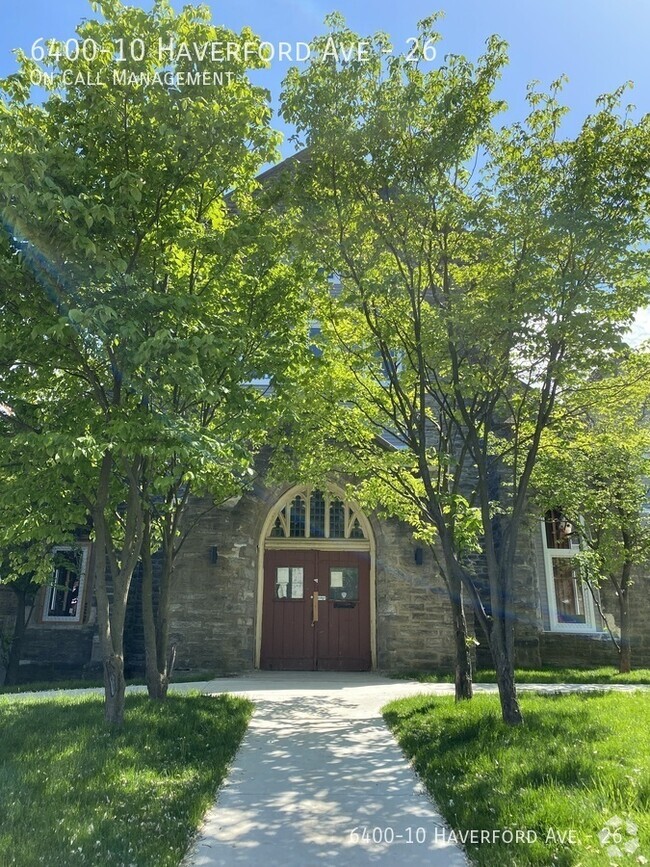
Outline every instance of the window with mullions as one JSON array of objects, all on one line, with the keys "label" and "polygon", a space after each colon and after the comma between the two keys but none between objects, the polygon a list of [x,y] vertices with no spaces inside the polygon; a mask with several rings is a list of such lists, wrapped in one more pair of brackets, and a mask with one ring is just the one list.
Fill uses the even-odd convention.
[{"label": "window with mullions", "polygon": [[331,539],[368,540],[363,524],[354,506],[342,500],[335,494],[327,491],[304,489],[278,509],[268,532],[268,539]]},{"label": "window with mullions", "polygon": [[66,622],[71,623],[80,622],[83,594],[86,577],[87,561],[87,546],[70,547],[58,547],[53,550],[53,566],[52,579],[46,588],[43,612],[43,621]]},{"label": "window with mullions", "polygon": [[561,512],[560,510],[555,509],[547,511],[544,521],[546,541],[547,548],[552,549],[574,549],[579,550],[579,541],[577,536],[574,532],[573,526]]},{"label": "window with mullions", "polygon": [[326,508],[325,498],[322,491],[315,491],[311,493],[310,502],[310,536],[313,538],[325,538]]},{"label": "window with mullions", "polygon": [[590,591],[581,578],[578,561],[575,559],[580,549],[579,540],[571,524],[558,508],[546,513],[543,524],[543,540],[550,627],[552,631],[579,632],[596,632],[596,623],[593,600]]},{"label": "window with mullions", "polygon": [[290,537],[305,537],[305,515],[306,517],[305,500],[301,497],[297,495],[290,505],[289,532]]},{"label": "window with mullions", "polygon": [[340,499],[336,498],[331,500],[329,508],[329,534],[330,538],[345,538],[345,509],[344,504]]}]

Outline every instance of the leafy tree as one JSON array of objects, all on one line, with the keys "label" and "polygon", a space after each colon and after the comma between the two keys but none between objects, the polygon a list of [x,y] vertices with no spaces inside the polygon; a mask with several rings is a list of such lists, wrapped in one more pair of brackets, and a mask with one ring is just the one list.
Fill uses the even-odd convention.
[{"label": "leafy tree", "polygon": [[[74,531],[85,524],[85,510],[73,499],[71,488],[45,467],[42,462],[33,460],[33,452],[26,444],[34,432],[27,420],[32,415],[30,406],[26,403],[21,405],[19,415],[6,405],[0,403],[0,583],[13,591],[16,609],[7,651],[5,684],[17,683],[24,642],[39,588],[52,580],[53,559],[51,553],[53,545],[74,544]],[[56,491],[55,499],[49,500],[49,491]]]},{"label": "leafy tree", "polygon": [[[291,220],[286,210],[277,213],[274,206],[278,191],[259,191],[248,213],[237,211],[237,229],[229,240],[238,247],[229,251],[228,270],[223,269],[212,297],[204,296],[201,319],[195,324],[202,330],[209,326],[209,342],[202,334],[200,355],[191,364],[183,357],[169,367],[160,364],[158,355],[151,369],[149,415],[159,413],[150,421],[155,448],[148,453],[142,468],[142,491],[146,503],[143,552],[143,614],[147,662],[147,681],[151,697],[164,698],[171,673],[168,634],[168,604],[175,561],[194,525],[186,518],[189,497],[208,493],[213,507],[248,487],[255,478],[255,455],[267,439],[269,426],[274,424],[283,398],[283,381],[292,362],[307,350],[300,258],[294,255],[290,266],[280,260],[291,243]],[[158,601],[154,606],[153,554],[160,550]],[[273,386],[261,391],[248,385],[249,381],[264,375]],[[184,348],[175,334],[176,322],[170,318],[173,352]],[[221,296],[225,284],[231,287],[226,297]]]},{"label": "leafy tree", "polygon": [[[351,454],[367,444],[366,431],[392,430],[404,446],[392,481],[409,495],[388,501],[389,509],[435,534],[452,599],[462,585],[494,657],[504,721],[515,725],[522,721],[514,684],[515,564],[520,537],[527,519],[530,481],[541,439],[558,396],[567,388],[577,389],[609,361],[622,332],[647,292],[648,117],[636,123],[618,111],[621,92],[604,98],[573,140],[559,135],[564,109],[558,101],[559,82],[548,96],[530,87],[528,118],[496,132],[493,121],[502,105],[491,94],[506,60],[504,44],[494,36],[476,64],[454,54],[433,65],[391,52],[383,34],[366,41],[365,59],[332,54],[331,45],[356,46],[360,40],[337,15],[330,19],[332,40],[320,36],[312,42],[312,60],[303,70],[291,69],[284,83],[283,114],[297,129],[296,142],[308,149],[308,158],[297,171],[293,195],[303,214],[304,242],[327,271],[340,274],[341,292],[334,298],[324,291],[317,310],[327,336],[324,356],[334,356],[333,384],[348,370],[340,431]],[[434,17],[419,24],[420,53],[439,41]],[[471,550],[478,540],[484,552],[480,571]],[[373,472],[368,482],[380,502],[384,497]]]},{"label": "leafy tree", "polygon": [[[631,598],[636,569],[650,563],[650,523],[646,514],[650,476],[650,428],[648,417],[650,358],[646,351],[633,354],[615,375],[599,379],[588,392],[589,400],[585,406],[583,395],[578,403],[570,396],[557,407],[554,421],[543,433],[539,458],[533,476],[533,486],[542,511],[560,508],[582,545],[578,558],[581,572],[592,593],[617,650],[620,672],[630,672],[632,663]],[[596,591],[604,582],[608,583],[617,601],[618,638],[605,617]]]},{"label": "leafy tree", "polygon": [[[211,490],[217,501],[245,483],[253,451],[264,435],[264,411],[258,411],[259,395],[243,385],[254,376],[281,371],[298,329],[299,258],[289,264],[285,246],[291,213],[277,213],[272,198],[259,192],[254,177],[262,165],[275,157],[277,136],[270,128],[267,93],[249,82],[247,71],[263,64],[253,53],[233,53],[219,68],[230,79],[139,84],[114,78],[114,74],[213,73],[210,57],[159,62],[158,43],[255,43],[258,39],[246,28],[240,35],[209,23],[206,7],[187,7],[177,15],[166,0],[158,0],[150,13],[107,0],[96,5],[106,20],[85,20],[78,28],[79,37],[108,49],[91,60],[54,52],[43,61],[54,75],[42,105],[32,101],[29,82],[36,63],[21,55],[19,72],[1,82],[0,123],[3,234],[1,238],[0,281],[4,321],[0,346],[7,375],[0,387],[0,398],[25,425],[13,435],[31,464],[43,469],[43,481],[32,479],[31,500],[55,503],[61,486],[68,486],[91,518],[96,548],[94,584],[106,690],[106,721],[121,724],[124,704],[123,630],[129,587],[145,541],[144,562],[161,543],[170,576],[185,503],[191,491]],[[149,594],[144,602],[150,693],[164,696],[167,679],[165,578],[156,612]],[[138,40],[145,46],[143,59],[121,59],[112,48]],[[88,73],[101,83],[87,86]]]}]

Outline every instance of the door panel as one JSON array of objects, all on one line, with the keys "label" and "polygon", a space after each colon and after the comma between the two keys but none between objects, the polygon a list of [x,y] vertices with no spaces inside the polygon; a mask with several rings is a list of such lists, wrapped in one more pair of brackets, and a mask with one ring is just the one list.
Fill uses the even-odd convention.
[{"label": "door panel", "polygon": [[[315,634],[311,619],[313,586],[316,575],[316,562],[315,551],[269,551],[265,552],[264,575],[263,624],[261,656],[261,667],[265,669],[294,670],[313,670],[315,666]],[[300,582],[295,580],[299,575],[302,569],[302,593],[298,594]]]},{"label": "door panel", "polygon": [[320,602],[317,630],[317,666],[319,670],[353,671],[368,670],[371,666],[369,600],[369,554],[365,552],[326,552],[320,551],[318,561],[319,586],[321,595],[326,595],[327,599]]},{"label": "door panel", "polygon": [[281,550],[270,550],[265,553],[261,662],[262,669],[297,670],[368,670],[371,666],[370,639],[370,597],[369,554],[365,552]]}]

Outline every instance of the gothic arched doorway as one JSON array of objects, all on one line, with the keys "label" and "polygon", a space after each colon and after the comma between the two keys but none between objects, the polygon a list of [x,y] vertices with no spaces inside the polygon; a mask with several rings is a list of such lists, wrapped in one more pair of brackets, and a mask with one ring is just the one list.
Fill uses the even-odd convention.
[{"label": "gothic arched doorway", "polygon": [[263,669],[288,670],[364,671],[372,668],[374,657],[374,570],[372,560],[373,548],[370,524],[357,507],[332,490],[320,491],[298,486],[287,492],[270,512],[264,527],[260,546],[261,568],[258,601],[258,664]]}]

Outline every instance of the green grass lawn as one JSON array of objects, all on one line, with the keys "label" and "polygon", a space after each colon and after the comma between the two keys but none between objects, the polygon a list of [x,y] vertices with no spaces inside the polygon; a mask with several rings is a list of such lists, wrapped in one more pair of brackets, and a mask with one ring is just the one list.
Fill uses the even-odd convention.
[{"label": "green grass lawn", "polygon": [[[650,856],[650,694],[646,693],[595,693],[556,696],[520,695],[526,725],[513,729],[502,724],[497,696],[482,695],[456,706],[451,697],[418,696],[389,703],[384,710],[384,717],[452,828],[458,831],[504,829],[534,831],[538,840],[528,843],[467,845],[467,851],[476,864],[488,867],[539,865],[580,865],[586,867],[647,864]],[[635,854],[612,858],[601,845],[597,834],[614,815],[637,824],[640,845]],[[570,830],[575,842],[568,843]],[[562,832],[565,842],[558,842]]]},{"label": "green grass lawn", "polygon": [[[601,667],[592,669],[564,668],[550,668],[538,670],[528,669],[517,669],[515,673],[516,682],[524,684],[553,683],[606,684],[613,684],[617,683],[641,685],[645,684],[650,685],[650,669],[639,669],[627,674],[621,674],[613,667]],[[400,679],[414,679],[421,682],[442,683],[453,683],[454,675],[447,672],[413,672],[400,675]],[[474,683],[496,683],[496,674],[494,670],[479,670],[474,672]]]},{"label": "green grass lawn", "polygon": [[145,696],[127,696],[125,723],[121,731],[108,731],[103,722],[102,696],[17,701],[5,696],[0,703],[0,864],[23,866],[126,865],[161,867],[179,864],[191,837],[211,803],[244,734],[253,707],[249,701],[226,695],[211,697],[196,694],[172,695],[163,703],[153,703]]},{"label": "green grass lawn", "polygon": [[[0,695],[53,690],[63,690],[97,688],[103,687],[103,678],[84,679],[80,678],[46,681],[36,681],[7,686],[0,686]],[[220,675],[213,672],[178,672],[172,679],[172,683],[202,682],[212,680]],[[127,685],[145,685],[144,677],[130,679],[126,681]]]}]

